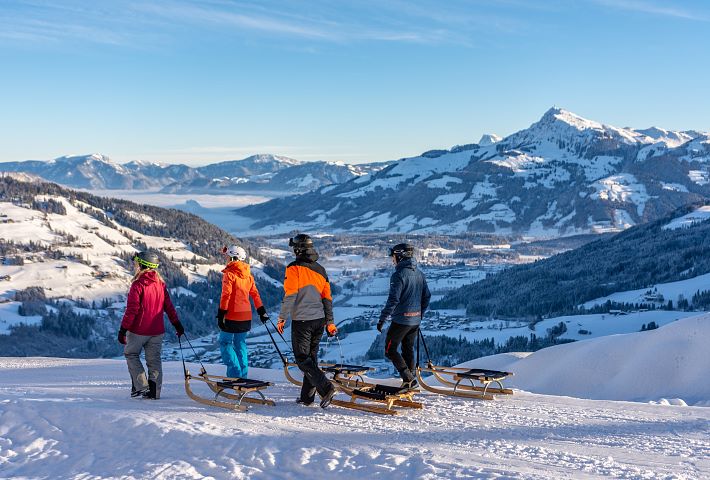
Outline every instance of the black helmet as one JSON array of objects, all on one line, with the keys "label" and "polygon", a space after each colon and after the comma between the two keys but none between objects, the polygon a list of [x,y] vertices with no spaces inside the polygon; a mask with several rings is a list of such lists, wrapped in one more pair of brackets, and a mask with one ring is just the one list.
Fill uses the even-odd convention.
[{"label": "black helmet", "polygon": [[308,249],[313,249],[313,244],[312,240],[310,236],[305,234],[299,234],[289,239],[289,247],[291,247],[296,251],[302,251]]},{"label": "black helmet", "polygon": [[146,268],[155,269],[159,267],[160,260],[155,252],[149,251],[143,251],[136,254],[133,259],[139,263],[142,267]]},{"label": "black helmet", "polygon": [[388,256],[393,256],[399,261],[404,258],[412,258],[414,254],[414,249],[413,245],[405,243],[401,243],[394,246],[389,249]]}]

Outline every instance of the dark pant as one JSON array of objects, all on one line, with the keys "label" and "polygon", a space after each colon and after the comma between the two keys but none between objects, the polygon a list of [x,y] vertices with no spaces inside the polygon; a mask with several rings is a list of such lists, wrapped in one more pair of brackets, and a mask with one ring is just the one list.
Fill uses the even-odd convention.
[{"label": "dark pant", "polygon": [[[419,325],[404,325],[396,323],[392,323],[387,332],[385,340],[385,355],[393,364],[404,380],[411,380],[411,378],[405,378],[405,376],[410,377],[415,369],[415,364],[414,345],[417,335],[419,329]],[[401,354],[397,351],[401,343]]]},{"label": "dark pant", "polygon": [[305,321],[292,321],[291,330],[291,340],[296,362],[299,368],[303,373],[303,384],[300,396],[301,402],[310,403],[314,402],[316,390],[321,398],[333,388],[330,382],[318,366],[318,361],[317,357],[320,341],[323,335],[326,323],[325,318]]}]

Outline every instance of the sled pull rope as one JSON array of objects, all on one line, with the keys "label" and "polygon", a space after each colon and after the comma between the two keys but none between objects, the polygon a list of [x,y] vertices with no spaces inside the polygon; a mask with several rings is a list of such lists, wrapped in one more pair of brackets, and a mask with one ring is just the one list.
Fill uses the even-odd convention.
[{"label": "sled pull rope", "polygon": [[179,348],[183,367],[184,377],[188,379],[188,372],[186,366],[184,357],[182,349],[183,349],[181,341],[181,337],[179,335],[178,339],[179,343]]},{"label": "sled pull rope", "polygon": [[[286,365],[288,364],[287,358],[284,356],[277,344],[267,324],[264,324],[264,325],[269,336],[275,348],[281,359],[283,364]],[[274,327],[279,335],[281,335],[277,328],[275,327]],[[270,320],[270,321],[271,322],[273,327],[273,321]],[[283,340],[283,335],[282,338]]]},{"label": "sled pull rope", "polygon": [[338,344],[340,355],[340,361],[341,365],[344,365],[344,356],[343,354],[341,342],[339,336],[336,334],[335,338]]},{"label": "sled pull rope", "polygon": [[183,334],[188,344],[192,350],[196,360],[200,363],[201,367],[201,375],[203,375],[207,373],[203,363],[191,343],[187,335]]},{"label": "sled pull rope", "polygon": [[432,365],[431,358],[429,351],[422,332],[420,327],[418,331],[419,337],[420,338],[426,354],[429,366],[430,365]]}]

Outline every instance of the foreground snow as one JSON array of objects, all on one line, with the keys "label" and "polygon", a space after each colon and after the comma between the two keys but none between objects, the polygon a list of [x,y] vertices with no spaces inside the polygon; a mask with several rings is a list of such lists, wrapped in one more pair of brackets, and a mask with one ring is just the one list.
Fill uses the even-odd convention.
[{"label": "foreground snow", "polygon": [[[182,389],[180,362],[167,363],[163,397],[159,402],[129,399],[129,380],[124,361],[32,358],[0,358],[0,470],[5,478],[300,478],[570,478],[707,478],[710,474],[710,409],[577,399],[518,392],[512,397],[492,402],[478,402],[421,394],[426,409],[391,418],[334,407],[324,410],[295,405],[296,387],[284,382],[280,371],[252,369],[252,376],[278,382],[269,392],[277,407],[253,407],[248,413],[233,413],[203,406],[189,400]],[[211,365],[210,372],[219,374],[222,367]]]}]

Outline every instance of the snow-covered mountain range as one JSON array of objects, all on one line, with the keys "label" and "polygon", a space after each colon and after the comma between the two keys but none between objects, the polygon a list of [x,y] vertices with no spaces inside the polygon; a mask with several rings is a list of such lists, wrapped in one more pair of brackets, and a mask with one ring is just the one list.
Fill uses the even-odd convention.
[{"label": "snow-covered mountain range", "polygon": [[365,174],[377,171],[385,167],[388,163],[359,165],[348,165],[336,162],[303,162],[286,157],[268,154],[253,155],[244,159],[217,163],[195,168],[189,166],[135,161],[119,165],[100,153],[91,155],[65,156],[49,161],[29,161],[0,163],[0,171],[23,172],[36,175],[50,181],[74,188],[103,190],[108,189],[128,189],[132,190],[159,189],[166,193],[206,193],[267,192],[281,195],[303,193],[333,184],[342,183]]},{"label": "snow-covered mountain range", "polygon": [[482,231],[540,236],[553,236],[622,230],[630,226],[655,219],[682,205],[710,196],[710,134],[693,131],[676,132],[653,128],[642,130],[615,127],[588,120],[563,109],[552,108],[528,128],[501,139],[493,135],[485,135],[478,144],[456,146],[448,150],[432,150],[415,157],[403,159],[384,169],[338,185],[331,185],[295,198],[285,198],[243,208],[239,213],[257,219],[254,228],[288,224],[294,227],[340,231],[380,231],[456,233]]}]

